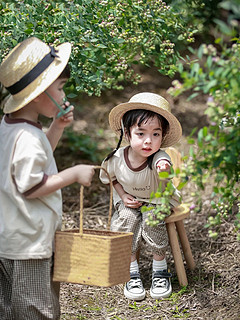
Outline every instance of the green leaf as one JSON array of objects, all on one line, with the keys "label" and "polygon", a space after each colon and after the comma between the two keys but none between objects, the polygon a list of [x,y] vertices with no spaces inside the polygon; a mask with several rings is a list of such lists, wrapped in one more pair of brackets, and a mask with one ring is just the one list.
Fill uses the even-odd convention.
[{"label": "green leaf", "polygon": [[192,74],[198,74],[200,67],[201,66],[197,63],[194,63],[192,66],[191,71],[192,69]]},{"label": "green leaf", "polygon": [[189,101],[198,96],[199,96],[199,92],[195,92],[197,93],[194,93],[187,98],[187,101]]},{"label": "green leaf", "polygon": [[175,173],[176,175],[180,174],[181,170],[180,172],[180,168],[176,168]]},{"label": "green leaf", "polygon": [[187,140],[188,144],[195,144],[195,140],[193,139],[189,139]]},{"label": "green leaf", "polygon": [[211,80],[205,88],[204,91],[204,93],[209,93],[210,89],[215,86],[217,85],[217,79],[213,79],[215,80]]},{"label": "green leaf", "polygon": [[226,35],[232,35],[232,29],[229,27],[228,26],[226,23],[221,20],[217,19],[213,19],[215,23],[219,26],[221,32]]},{"label": "green leaf", "polygon": [[201,45],[197,53],[199,59],[202,59],[203,53],[203,45]]},{"label": "green leaf", "polygon": [[219,191],[218,186],[217,188],[215,185],[213,189],[215,193],[218,193]]},{"label": "green leaf", "polygon": [[192,146],[190,146],[189,151],[190,156],[193,157],[194,155],[194,150]]},{"label": "green leaf", "polygon": [[19,43],[14,39],[10,40],[12,41],[13,46],[15,46]]},{"label": "green leaf", "polygon": [[97,44],[97,47],[100,48],[104,49],[108,48],[106,45],[102,44]]},{"label": "green leaf", "polygon": [[186,182],[180,182],[177,188],[179,190],[180,190],[187,184],[187,180]]},{"label": "green leaf", "polygon": [[208,133],[208,129],[205,125],[205,128],[204,126],[202,130],[203,132],[203,136],[206,137]]},{"label": "green leaf", "polygon": [[203,129],[200,129],[198,133],[198,140],[199,142],[202,141],[203,137]]},{"label": "green leaf", "polygon": [[78,95],[74,93],[69,93],[68,95],[67,93],[67,98],[72,99],[77,97]]},{"label": "green leaf", "polygon": [[27,29],[25,29],[24,32],[29,35],[33,33],[33,30],[29,28]]},{"label": "green leaf", "polygon": [[165,179],[169,177],[169,173],[167,172],[159,172],[159,177],[163,179]]}]

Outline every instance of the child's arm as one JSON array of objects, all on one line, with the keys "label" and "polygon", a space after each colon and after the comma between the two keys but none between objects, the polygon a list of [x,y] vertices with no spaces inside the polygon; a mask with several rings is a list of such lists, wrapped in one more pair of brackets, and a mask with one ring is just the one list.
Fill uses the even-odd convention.
[{"label": "child's arm", "polygon": [[35,191],[31,192],[30,194],[26,196],[26,198],[31,199],[37,198],[40,197],[45,196],[57,190],[76,182],[85,186],[89,186],[91,183],[92,177],[94,173],[94,166],[88,165],[76,165],[76,166],[66,169],[56,174],[47,177],[46,181]]},{"label": "child's arm", "polygon": [[[47,132],[46,135],[52,147],[53,151],[54,151],[58,143],[59,139],[60,139],[65,128],[67,126],[73,121],[73,112],[74,108],[72,105],[71,108],[69,112],[59,118],[55,118],[52,123]],[[66,107],[69,107],[71,103],[67,102],[65,104]]]},{"label": "child's arm", "polygon": [[125,206],[128,207],[133,208],[137,208],[141,206],[143,204],[140,202],[135,198],[131,195],[125,192],[125,191],[122,186],[119,182],[118,182],[114,184],[114,187],[116,191],[124,203]]}]

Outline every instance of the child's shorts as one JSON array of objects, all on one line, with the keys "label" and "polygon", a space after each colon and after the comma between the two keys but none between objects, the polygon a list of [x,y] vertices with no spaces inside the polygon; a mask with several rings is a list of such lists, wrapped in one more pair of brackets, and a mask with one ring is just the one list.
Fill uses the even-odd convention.
[{"label": "child's shorts", "polygon": [[[119,201],[115,206],[116,210],[113,215],[111,223],[111,231],[128,232],[133,232],[132,253],[135,253],[140,247],[142,239],[144,239],[147,245],[151,248],[152,252],[161,256],[165,254],[168,244],[168,237],[165,223],[164,221],[160,223],[155,227],[149,226],[146,223],[147,216],[151,211],[141,213],[141,207],[137,209],[133,209],[125,206],[123,202]],[[153,206],[151,203],[151,207]]]},{"label": "child's shorts", "polygon": [[60,318],[59,291],[59,283],[53,283],[51,271],[52,263],[52,258],[44,259],[20,260],[12,260],[0,258],[0,320],[41,320],[52,319],[56,320]]}]

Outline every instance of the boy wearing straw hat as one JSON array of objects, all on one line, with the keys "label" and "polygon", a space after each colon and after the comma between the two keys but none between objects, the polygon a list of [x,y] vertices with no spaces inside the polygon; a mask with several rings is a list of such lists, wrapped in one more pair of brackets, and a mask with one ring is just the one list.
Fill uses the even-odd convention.
[{"label": "boy wearing straw hat", "polygon": [[[146,293],[141,280],[137,258],[137,252],[140,247],[141,240],[144,239],[147,245],[150,247],[153,254],[152,277],[152,283],[150,291],[151,297],[155,299],[166,298],[171,294],[172,290],[170,280],[171,275],[168,271],[165,256],[168,240],[165,223],[164,221],[155,227],[151,227],[146,224],[147,216],[150,212],[141,213],[141,207],[143,204],[152,206],[157,204],[157,199],[152,199],[151,195],[157,191],[160,182],[158,173],[162,171],[170,171],[171,160],[167,153],[160,149],[168,147],[179,141],[182,133],[182,129],[180,124],[176,117],[171,113],[169,103],[162,96],[152,93],[145,92],[134,95],[128,102],[120,104],[112,109],[109,115],[110,128],[121,135],[116,149],[104,160],[102,165],[109,173],[114,186],[114,204],[116,210],[112,218],[111,225],[111,230],[125,232],[133,232],[132,252],[130,270],[130,281],[125,284],[124,290],[124,294],[128,299],[137,300],[135,301],[144,299]],[[170,203],[173,207],[179,205],[180,195],[176,189]],[[108,179],[102,170],[100,176],[102,183],[108,183]],[[124,135],[129,145],[126,147],[120,147]],[[163,183],[163,188],[167,185]]]},{"label": "boy wearing straw hat", "polygon": [[[55,49],[36,38],[32,37],[18,44],[6,57],[0,67],[0,82],[10,93],[3,105],[5,114],[0,125],[0,271],[0,320],[14,320],[60,319],[59,292],[59,284],[53,283],[51,274],[52,266],[53,243],[55,231],[61,228],[62,205],[61,188],[76,182],[86,186],[90,185],[94,170],[93,166],[79,165],[66,169],[58,173],[53,153],[65,127],[73,121],[73,106],[63,100],[65,96],[63,88],[70,75],[68,64],[72,46],[68,43],[63,43]],[[53,119],[48,131],[44,133],[38,119],[40,115]]]}]

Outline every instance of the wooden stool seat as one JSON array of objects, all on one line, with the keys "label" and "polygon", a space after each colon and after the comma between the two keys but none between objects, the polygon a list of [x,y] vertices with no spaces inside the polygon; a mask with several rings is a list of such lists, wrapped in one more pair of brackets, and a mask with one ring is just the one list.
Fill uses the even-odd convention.
[{"label": "wooden stool seat", "polygon": [[168,232],[169,242],[175,263],[175,267],[179,282],[180,285],[185,286],[189,283],[188,282],[184,265],[180,248],[179,243],[180,242],[185,259],[188,266],[191,271],[195,268],[195,264],[186,232],[184,226],[183,220],[188,217],[189,217],[190,213],[189,206],[185,204],[181,204],[181,205],[175,208],[173,213],[165,219],[167,231]]},{"label": "wooden stool seat", "polygon": [[189,217],[190,213],[189,206],[186,204],[182,204],[179,206],[174,208],[172,214],[166,218],[165,217],[165,221],[166,223],[175,222],[181,220],[182,220]]}]

